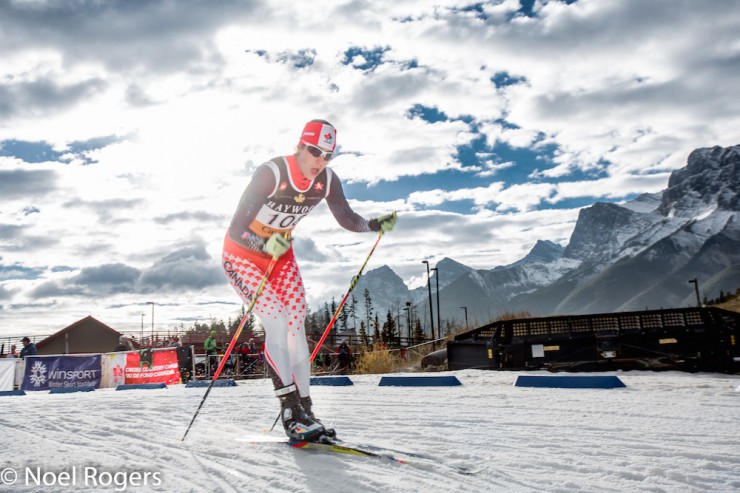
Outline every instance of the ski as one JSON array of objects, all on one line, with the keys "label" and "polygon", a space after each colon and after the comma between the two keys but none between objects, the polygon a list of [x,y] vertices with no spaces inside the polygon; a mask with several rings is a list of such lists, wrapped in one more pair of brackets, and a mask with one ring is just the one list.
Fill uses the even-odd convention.
[{"label": "ski", "polygon": [[288,441],[287,443],[291,448],[306,450],[312,450],[324,452],[335,453],[375,458],[392,462],[404,464],[410,464],[410,461],[396,456],[390,453],[377,452],[354,446],[346,445],[336,442],[331,442],[327,443],[321,442],[293,441]]},{"label": "ski", "polygon": [[337,439],[327,442],[285,441],[291,448],[329,453],[334,453],[374,458],[388,462],[402,464],[423,469],[435,469],[443,467],[459,474],[468,475],[478,474],[472,469],[448,464],[436,458],[426,455],[410,453],[369,445],[357,445],[349,443]]},{"label": "ski", "polygon": [[425,454],[415,453],[366,444],[355,444],[336,438],[326,442],[314,442],[290,440],[286,437],[280,437],[272,435],[257,435],[259,436],[244,437],[237,440],[254,444],[274,444],[287,445],[294,449],[320,453],[339,454],[370,458],[390,463],[402,464],[416,468],[430,470],[446,469],[452,472],[463,475],[474,475],[481,471],[468,467],[451,464],[437,457]]}]

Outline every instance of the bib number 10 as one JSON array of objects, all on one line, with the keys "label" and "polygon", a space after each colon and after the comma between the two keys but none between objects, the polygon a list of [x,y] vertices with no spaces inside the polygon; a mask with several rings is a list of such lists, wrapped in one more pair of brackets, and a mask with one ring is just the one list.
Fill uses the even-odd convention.
[{"label": "bib number 10", "polygon": [[276,214],[272,214],[268,220],[266,224],[269,226],[274,228],[287,229],[293,228],[304,216],[302,215],[298,216],[294,215]]}]

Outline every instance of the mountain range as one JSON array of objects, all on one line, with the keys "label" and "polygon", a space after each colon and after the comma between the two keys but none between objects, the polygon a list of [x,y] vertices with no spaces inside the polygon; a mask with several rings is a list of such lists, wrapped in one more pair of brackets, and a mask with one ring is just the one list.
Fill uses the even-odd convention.
[{"label": "mountain range", "polygon": [[[581,210],[568,244],[564,247],[547,240],[539,240],[525,257],[514,263],[489,269],[473,269],[447,257],[437,262],[441,319],[455,319],[458,324],[465,324],[465,311],[460,307],[466,307],[470,327],[488,322],[505,313],[526,312],[534,316],[615,312],[697,305],[694,279],[702,297],[718,297],[720,290],[731,292],[740,287],[740,146],[697,148],[689,155],[686,166],[671,173],[667,189],[659,193],[642,195],[623,204],[598,202]],[[426,286],[412,290],[386,265],[362,275],[355,289],[358,300],[367,288],[381,319],[389,309],[403,317],[405,302],[411,302],[415,313],[426,326],[429,314],[429,298]],[[435,325],[437,316],[436,291],[437,280],[432,276],[432,288]]]}]

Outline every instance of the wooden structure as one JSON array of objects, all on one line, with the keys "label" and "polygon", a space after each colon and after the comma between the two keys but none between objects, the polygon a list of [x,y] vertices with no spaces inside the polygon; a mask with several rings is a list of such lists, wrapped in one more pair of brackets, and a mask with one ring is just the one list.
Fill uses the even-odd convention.
[{"label": "wooden structure", "polygon": [[678,308],[661,310],[536,318],[498,321],[459,335],[447,345],[448,367],[452,370],[475,368],[498,370],[510,370],[545,369],[553,371],[590,371],[642,369],[657,370],[710,371],[732,373],[740,373],[740,314],[717,308]]},{"label": "wooden structure", "polygon": [[117,345],[122,334],[91,316],[87,316],[37,343],[36,345],[39,355],[72,354],[91,353],[101,353],[112,352]]}]

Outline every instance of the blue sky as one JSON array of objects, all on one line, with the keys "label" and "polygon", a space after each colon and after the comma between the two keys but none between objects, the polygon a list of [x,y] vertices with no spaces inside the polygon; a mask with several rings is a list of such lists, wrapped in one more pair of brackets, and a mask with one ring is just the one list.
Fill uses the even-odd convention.
[{"label": "blue sky", "polygon": [[[580,209],[599,201],[620,202],[666,189],[671,171],[684,166],[689,152],[698,147],[737,145],[740,138],[740,11],[732,0],[714,2],[617,0],[334,2],[319,7],[309,2],[252,1],[51,2],[0,2],[0,334],[51,333],[89,314],[121,331],[136,330],[151,301],[157,304],[156,326],[162,329],[213,317],[228,318],[238,311],[238,301],[220,270],[221,242],[227,225],[253,170],[270,157],[292,153],[304,121],[323,117],[337,126],[339,153],[332,165],[356,211],[369,218],[397,209],[399,224],[383,241],[368,269],[387,264],[412,288],[425,282],[424,258],[434,264],[446,256],[475,268],[492,268],[519,260],[539,239],[567,244]],[[322,205],[295,230],[295,246],[312,306],[340,295],[374,241],[372,236],[344,232]]]}]

